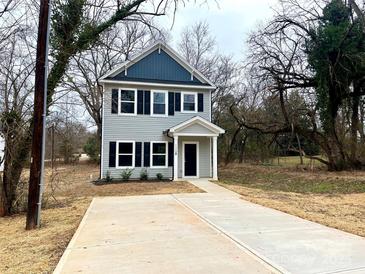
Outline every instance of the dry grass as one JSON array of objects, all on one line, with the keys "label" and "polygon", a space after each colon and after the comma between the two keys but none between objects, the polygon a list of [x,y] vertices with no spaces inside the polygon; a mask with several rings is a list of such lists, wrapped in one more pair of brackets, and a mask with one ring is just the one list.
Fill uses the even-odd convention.
[{"label": "dry grass", "polygon": [[266,206],[316,222],[365,237],[365,172],[330,172],[318,170],[314,172],[302,171],[287,167],[275,168],[265,166],[241,165],[234,165],[221,169],[221,185],[241,194],[245,200]]},{"label": "dry grass", "polygon": [[96,186],[90,182],[92,178],[97,178],[98,174],[98,167],[87,165],[80,165],[76,166],[70,166],[60,167],[52,174],[50,170],[47,170],[47,186],[44,201],[45,208],[42,212],[42,228],[31,231],[24,231],[25,221],[25,215],[21,214],[5,218],[0,218],[0,273],[49,273],[53,270],[67,245],[79,224],[92,198],[96,196],[116,196],[162,194],[177,193],[185,193],[202,192],[198,188],[186,182],[136,182]]}]

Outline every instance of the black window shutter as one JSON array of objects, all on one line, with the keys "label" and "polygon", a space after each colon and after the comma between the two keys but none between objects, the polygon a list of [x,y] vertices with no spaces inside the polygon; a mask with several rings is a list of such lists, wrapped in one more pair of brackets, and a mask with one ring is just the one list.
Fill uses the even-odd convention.
[{"label": "black window shutter", "polygon": [[143,100],[144,96],[144,91],[142,90],[138,90],[137,93],[137,114],[141,114],[145,113],[143,111],[144,104]]},{"label": "black window shutter", "polygon": [[203,112],[204,110],[204,104],[203,97],[204,99],[204,94],[200,93],[198,95],[198,112]]},{"label": "black window shutter", "polygon": [[175,99],[174,92],[168,92],[168,115],[174,115],[175,104],[174,103]]},{"label": "black window shutter", "polygon": [[142,154],[142,142],[136,142],[135,153],[135,167],[141,167],[141,163],[142,157],[141,152]]},{"label": "black window shutter", "polygon": [[114,114],[118,113],[118,89],[112,89],[112,96],[111,109],[111,113],[116,113]]},{"label": "black window shutter", "polygon": [[149,167],[150,165],[150,142],[144,142],[144,167]]},{"label": "black window shutter", "polygon": [[168,145],[168,166],[173,166],[174,160],[174,146],[173,142],[169,142]]},{"label": "black window shutter", "polygon": [[109,145],[109,167],[116,167],[116,142],[110,142]]},{"label": "black window shutter", "polygon": [[177,92],[176,94],[175,92],[175,111],[181,111],[181,93]]},{"label": "black window shutter", "polygon": [[146,90],[144,92],[144,114],[145,114],[149,115],[150,113],[150,91]]}]

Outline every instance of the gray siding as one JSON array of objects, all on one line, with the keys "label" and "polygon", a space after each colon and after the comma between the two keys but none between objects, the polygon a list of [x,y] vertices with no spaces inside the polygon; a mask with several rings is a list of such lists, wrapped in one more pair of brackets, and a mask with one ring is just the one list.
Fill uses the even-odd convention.
[{"label": "gray siding", "polygon": [[[210,91],[195,90],[192,88],[188,91],[195,91],[200,93],[204,93],[204,112],[188,113],[175,112],[175,116],[157,117],[147,115],[125,116],[111,113],[111,88],[132,88],[129,86],[120,86],[112,84],[105,84],[104,100],[103,137],[102,150],[103,148],[102,163],[102,177],[104,178],[108,170],[113,178],[119,178],[123,169],[113,168],[109,168],[109,142],[116,141],[130,140],[137,142],[166,141],[172,142],[173,140],[163,134],[163,131],[191,118],[195,116],[200,116],[210,121]],[[154,178],[157,173],[162,173],[164,177],[172,178],[172,167],[166,168],[147,168],[149,177]],[[209,176],[210,169],[206,167],[206,163],[210,163],[210,159],[206,158],[208,154],[200,156],[201,166],[200,176]],[[140,89],[177,91],[183,91],[183,90],[149,87],[144,86]],[[131,178],[139,178],[142,168],[135,167]],[[203,144],[201,148],[202,152],[206,151],[206,142],[202,141]],[[142,166],[143,164],[143,150],[142,152]],[[209,138],[206,139],[209,145]]]},{"label": "gray siding", "polygon": [[202,126],[198,124],[193,124],[195,125],[192,125],[179,131],[179,133],[189,133],[206,134],[212,134],[212,131],[211,131],[205,127]]}]

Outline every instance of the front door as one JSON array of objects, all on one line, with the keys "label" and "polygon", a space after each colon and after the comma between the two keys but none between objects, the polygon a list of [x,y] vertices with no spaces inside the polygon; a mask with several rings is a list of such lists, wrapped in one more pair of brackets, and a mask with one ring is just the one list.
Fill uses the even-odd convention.
[{"label": "front door", "polygon": [[198,152],[198,144],[196,143],[184,143],[184,177],[197,177],[198,175],[198,166],[197,168],[198,162],[198,156],[197,158]]}]

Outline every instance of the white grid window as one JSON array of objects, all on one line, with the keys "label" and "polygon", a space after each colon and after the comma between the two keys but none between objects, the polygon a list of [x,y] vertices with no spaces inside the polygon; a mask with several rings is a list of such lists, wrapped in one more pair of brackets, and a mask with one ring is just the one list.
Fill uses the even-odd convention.
[{"label": "white grid window", "polygon": [[122,90],[124,89],[120,90],[120,96],[119,113],[125,115],[135,115],[136,113],[136,106],[137,108],[136,99],[136,90]]},{"label": "white grid window", "polygon": [[122,168],[134,168],[135,162],[135,142],[133,141],[120,141],[118,142],[117,151],[117,167]]},{"label": "white grid window", "polygon": [[197,93],[193,92],[182,92],[182,96],[181,105],[182,112],[197,112]]},{"label": "white grid window", "polygon": [[168,166],[168,149],[167,142],[151,142],[151,167],[162,167],[164,168]]},{"label": "white grid window", "polygon": [[165,91],[152,91],[151,102],[151,114],[154,116],[166,116],[168,112],[168,99],[167,92]]}]

